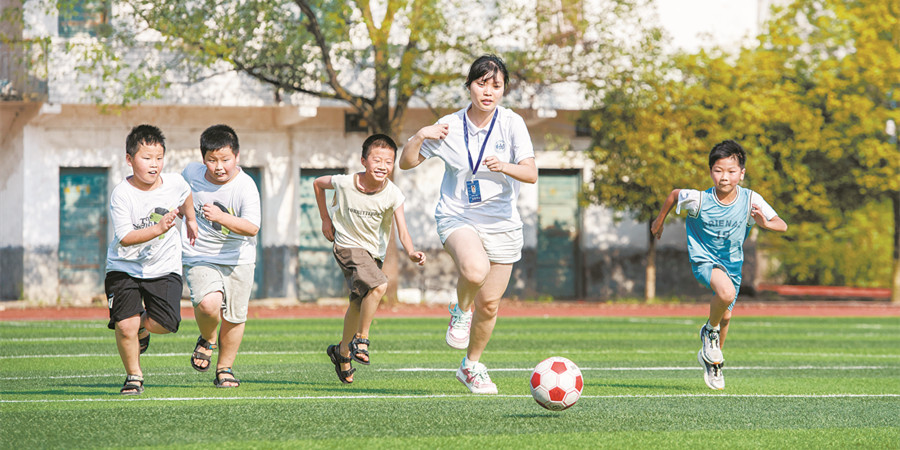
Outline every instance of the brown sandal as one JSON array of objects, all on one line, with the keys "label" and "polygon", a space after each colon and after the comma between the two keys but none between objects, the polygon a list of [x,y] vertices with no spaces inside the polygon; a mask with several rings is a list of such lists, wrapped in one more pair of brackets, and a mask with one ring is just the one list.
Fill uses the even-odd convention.
[{"label": "brown sandal", "polygon": [[[339,345],[330,345],[327,349],[327,353],[335,367],[335,370],[341,382],[345,384],[353,383],[352,376],[356,370],[352,365],[352,358],[340,355]],[[345,364],[347,363],[351,363],[351,368],[348,370],[341,370],[341,364]]]},{"label": "brown sandal", "polygon": [[[350,342],[349,349],[350,347],[351,358],[355,361],[360,363],[364,365],[370,365],[370,360],[369,353],[368,349],[370,345],[370,341],[366,338],[358,335]],[[358,347],[360,344],[367,345],[366,349],[361,349]],[[359,356],[363,356],[366,358],[364,360]]]},{"label": "brown sandal", "polygon": [[126,378],[124,385],[121,389],[120,392],[121,395],[139,395],[143,393],[144,389],[144,380],[142,376],[129,374]]},{"label": "brown sandal", "polygon": [[[194,351],[191,356],[191,365],[196,371],[205,372],[209,370],[211,363],[211,356],[200,352],[199,349],[202,348],[209,350],[214,350],[217,348],[217,344],[211,344],[200,335],[196,343]],[[195,363],[195,359],[206,361],[208,364],[204,367]]]},{"label": "brown sandal", "polygon": [[[232,370],[229,366],[228,368],[224,368],[216,370],[216,377],[213,382],[217,388],[234,388],[240,386],[240,380],[236,379]],[[234,383],[235,385],[231,386],[225,385],[225,383]],[[219,378],[223,374],[230,375],[230,376]]]}]

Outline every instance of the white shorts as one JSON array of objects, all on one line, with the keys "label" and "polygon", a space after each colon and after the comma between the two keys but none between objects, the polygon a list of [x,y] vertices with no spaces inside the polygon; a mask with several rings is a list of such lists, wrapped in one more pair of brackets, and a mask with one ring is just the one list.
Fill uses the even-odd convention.
[{"label": "white shorts", "polygon": [[255,263],[245,264],[233,266],[208,263],[201,263],[192,265],[185,265],[183,272],[190,290],[192,303],[196,308],[207,294],[219,291],[223,293],[222,316],[228,322],[237,324],[246,322],[247,318],[249,301],[254,279]]},{"label": "white shorts", "polygon": [[442,218],[437,223],[437,230],[442,244],[444,244],[449,236],[455,231],[464,228],[474,231],[480,238],[484,249],[490,261],[494,263],[503,264],[513,264],[521,259],[521,253],[523,246],[523,233],[522,228],[503,232],[484,232],[477,230],[474,226],[454,218]]}]

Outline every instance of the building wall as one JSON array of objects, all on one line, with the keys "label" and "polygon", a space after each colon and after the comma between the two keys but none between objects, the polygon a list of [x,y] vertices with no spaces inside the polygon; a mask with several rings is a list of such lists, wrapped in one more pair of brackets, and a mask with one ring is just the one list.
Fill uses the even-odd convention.
[{"label": "building wall", "polygon": [[[91,301],[84,298],[60,298],[58,275],[59,215],[59,167],[107,167],[110,190],[130,172],[124,160],[124,139],[132,126],[145,122],[159,125],[168,137],[167,171],[178,172],[190,161],[199,160],[199,135],[207,126],[221,122],[233,126],[241,137],[241,165],[262,168],[263,196],[262,248],[266,269],[262,297],[298,297],[299,242],[299,180],[303,168],[360,168],[359,148],[365,134],[344,132],[342,105],[298,95],[289,96],[284,106],[270,88],[232,71],[188,86],[174,85],[162,98],[112,114],[102,114],[83,93],[87,82],[72,69],[74,62],[58,37],[56,17],[31,0],[26,3],[27,37],[53,36],[47,103],[0,103],[0,168],[0,276],[0,299],[25,299],[46,303]],[[643,297],[647,226],[601,206],[583,206],[576,258],[580,258],[580,298]],[[429,253],[429,264],[420,268],[401,258],[400,288],[416,290],[425,300],[453,297],[456,275],[451,259],[441,250],[433,217],[443,168],[441,162],[432,159],[410,172],[395,170],[395,181],[407,197],[406,218],[415,244]],[[591,175],[591,162],[583,156],[590,141],[573,136],[576,112],[516,110],[525,117],[537,151],[536,161],[539,168],[581,169],[586,181]],[[684,227],[671,223],[657,250],[657,295],[695,296],[704,294],[688,270]],[[533,299],[543,293],[535,275],[538,258],[538,185],[522,185],[519,206],[524,224],[525,247],[522,260],[516,264],[507,295]],[[401,135],[395,137],[400,145],[419,128],[432,123],[438,118],[425,107],[409,110]],[[748,249],[748,274],[756,274],[752,249]],[[661,8],[664,18],[686,12]],[[122,57],[141,58],[146,54],[139,49]],[[708,5],[699,0],[688,9],[708,9]],[[742,6],[771,3],[742,0]],[[745,274],[745,280],[752,285],[754,277]],[[678,38],[678,26],[671,28]]]},{"label": "building wall", "polygon": [[[3,298],[20,298],[47,303],[91,301],[85,298],[58,298],[59,167],[107,167],[110,191],[131,172],[124,159],[124,140],[131,127],[143,122],[159,125],[167,136],[166,172],[180,172],[187,163],[200,160],[199,135],[209,124],[226,123],[237,129],[241,142],[240,164],[263,169],[263,256],[267,270],[261,297],[297,297],[299,233],[298,188],[300,173],[305,168],[343,168],[360,170],[360,149],[365,133],[343,133],[344,109],[319,107],[315,117],[301,117],[294,107],[141,106],[119,114],[104,114],[92,105],[65,105],[34,116],[22,130],[20,138],[3,149],[4,166],[12,169],[4,175],[3,210],[22,212],[2,221]],[[585,207],[579,241],[584,298],[640,297],[643,293],[643,256],[647,249],[645,226],[598,206]],[[395,181],[407,197],[406,218],[416,246],[429,252],[430,262],[423,268],[402,261],[400,289],[417,289],[423,297],[453,297],[456,275],[451,259],[443,252],[435,230],[433,211],[438,198],[443,166],[439,160],[430,160],[411,171],[395,170]],[[538,119],[525,111],[540,168],[576,168],[588,176],[590,163],[582,153],[588,142],[570,138],[571,152],[553,151],[560,134],[574,130],[568,118]],[[523,185],[518,203],[524,223],[525,247],[522,260],[516,265],[507,295],[534,299],[542,294],[534,275],[537,252],[538,185]],[[660,267],[682,265],[685,255],[683,229],[671,225],[662,245]],[[660,270],[660,294],[692,292],[693,279],[689,276],[664,281],[667,272]],[[410,111],[410,119],[397,139],[401,144],[419,128],[437,119],[426,111]]]}]

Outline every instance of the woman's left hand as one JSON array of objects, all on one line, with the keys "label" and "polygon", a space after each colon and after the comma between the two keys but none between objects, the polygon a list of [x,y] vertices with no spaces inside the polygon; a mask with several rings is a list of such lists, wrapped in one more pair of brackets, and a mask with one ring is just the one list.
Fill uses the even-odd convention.
[{"label": "woman's left hand", "polygon": [[495,156],[487,156],[483,162],[483,165],[493,172],[502,172],[507,163],[501,161]]}]

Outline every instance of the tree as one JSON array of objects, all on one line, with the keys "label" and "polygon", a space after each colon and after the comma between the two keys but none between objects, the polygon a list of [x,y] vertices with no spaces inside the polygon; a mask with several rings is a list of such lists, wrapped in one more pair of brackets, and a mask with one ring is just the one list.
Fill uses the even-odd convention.
[{"label": "tree", "polygon": [[900,92],[900,4],[892,0],[852,1],[824,0],[799,0],[786,7],[776,11],[768,32],[761,41],[761,50],[780,54],[785,61],[785,79],[800,80],[797,96],[816,111],[821,119],[821,138],[817,143],[817,162],[824,170],[817,171],[828,195],[841,210],[852,210],[869,200],[876,202],[883,200],[893,203],[893,274],[891,280],[893,302],[900,302],[900,168],[897,143],[886,131],[885,124],[888,119],[900,123],[900,113],[892,102]]},{"label": "tree", "polygon": [[[98,38],[69,43],[65,53],[76,60],[81,72],[91,80],[91,93],[99,103],[127,105],[163,95],[166,89],[178,81],[192,82],[225,71],[237,71],[272,87],[277,99],[290,102],[295,94],[342,102],[359,114],[369,131],[398,136],[411,101],[415,96],[435,108],[464,104],[463,70],[478,55],[487,52],[501,53],[513,72],[509,98],[513,104],[525,107],[563,107],[551,88],[567,83],[570,92],[586,85],[597,86],[614,74],[638,66],[646,50],[658,44],[660,33],[654,23],[642,17],[651,0],[499,0],[489,5],[471,0],[257,0],[235,1],[213,0],[120,0],[111,10],[117,14]],[[385,269],[391,282],[387,296],[395,300],[397,273],[396,244],[392,238]],[[60,3],[102,3],[106,0],[60,0]]]},{"label": "tree", "polygon": [[594,181],[589,191],[589,199],[633,215],[637,221],[647,222],[649,243],[647,261],[645,299],[655,297],[655,240],[649,232],[650,224],[659,212],[668,193],[675,188],[701,189],[709,184],[707,156],[713,145],[726,139],[736,139],[749,151],[748,176],[745,184],[765,192],[780,193],[784,173],[790,169],[802,178],[807,169],[793,160],[780,160],[777,165],[768,157],[769,151],[781,139],[780,120],[802,119],[804,115],[785,100],[785,96],[774,93],[767,97],[759,97],[760,86],[768,86],[767,79],[758,73],[747,71],[744,63],[755,65],[753,53],[743,53],[735,58],[715,50],[691,55],[672,55],[642,79],[625,79],[618,88],[607,92],[591,121],[594,137],[590,157],[595,162]]},{"label": "tree", "polygon": [[[594,199],[617,209],[630,211],[641,221],[655,216],[668,189],[705,183],[705,152],[723,138],[737,139],[749,152],[747,184],[774,199],[780,213],[791,225],[779,248],[787,253],[810,242],[810,231],[818,230],[818,238],[830,238],[838,224],[852,224],[844,216],[867,217],[854,212],[864,205],[877,205],[880,198],[894,203],[894,298],[898,296],[898,253],[900,162],[895,144],[883,130],[886,118],[898,119],[887,94],[900,85],[900,33],[898,29],[898,5],[892,1],[854,2],[803,0],[777,11],[759,45],[732,56],[715,51],[674,57],[670,64],[660,65],[653,79],[629,80],[619,89],[607,92],[593,121],[595,145],[591,153],[596,162]],[[821,281],[852,280],[851,276],[812,276],[794,272],[795,277]],[[648,286],[653,284],[653,244],[648,261]],[[811,268],[792,258],[801,271]],[[827,270],[834,267],[820,265],[813,270]],[[810,250],[822,249],[811,243]]]}]

